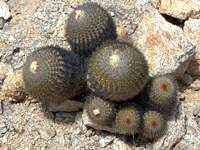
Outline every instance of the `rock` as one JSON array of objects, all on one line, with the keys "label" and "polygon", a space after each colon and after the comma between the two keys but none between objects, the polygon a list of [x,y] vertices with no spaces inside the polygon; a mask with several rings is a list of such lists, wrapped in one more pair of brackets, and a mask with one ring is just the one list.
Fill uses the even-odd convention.
[{"label": "rock", "polygon": [[83,117],[82,119],[83,112],[78,112],[75,117],[75,121],[78,125],[78,126],[82,127],[82,129],[85,133],[87,130],[87,129],[84,123],[83,122]]},{"label": "rock", "polygon": [[191,150],[195,150],[199,149],[200,145],[200,130],[198,125],[197,122],[192,119],[189,119],[187,122],[186,126],[187,128],[187,133],[183,138],[174,148],[174,150],[186,149]]},{"label": "rock", "polygon": [[150,75],[153,75],[169,73],[173,73],[177,79],[182,79],[185,72],[189,64],[190,60],[196,53],[195,46],[191,44],[185,36],[181,28],[177,26],[171,24],[166,21],[158,12],[158,11],[150,6],[146,6],[144,9],[144,14],[142,19],[138,26],[138,27],[133,35],[133,41],[136,46],[143,52],[148,62],[149,66],[149,71]]},{"label": "rock", "polygon": [[196,91],[200,90],[200,80],[198,79],[194,81],[190,86],[190,88],[194,89]]},{"label": "rock", "polygon": [[47,29],[47,34],[53,34],[55,30],[56,29]]},{"label": "rock", "polygon": [[80,111],[81,108],[82,110],[83,106],[83,102],[81,102],[70,100],[65,100],[67,101],[56,103],[49,103],[48,108],[49,111],[55,112],[62,111],[71,112]]},{"label": "rock", "polygon": [[200,19],[190,19],[186,21],[185,20],[183,31],[184,29],[184,33],[186,37],[190,40],[190,42],[196,46],[197,54],[195,56],[196,59],[200,59]]},{"label": "rock", "polygon": [[0,29],[3,29],[3,27],[6,21],[2,18],[0,18]]},{"label": "rock", "polygon": [[186,97],[186,95],[184,93],[178,92],[179,100],[183,101]]},{"label": "rock", "polygon": [[175,114],[172,119],[167,122],[168,126],[168,130],[164,136],[159,139],[154,143],[153,142],[153,146],[155,150],[158,150],[163,149],[161,150],[168,149],[172,149],[174,145],[180,141],[185,134],[186,133],[185,120],[186,118],[184,108],[181,104],[178,109],[178,112],[175,112]]},{"label": "rock", "polygon": [[193,82],[193,78],[191,77],[192,76],[187,73],[186,72],[183,76],[182,80],[181,80],[184,84],[188,86],[192,84]]},{"label": "rock", "polygon": [[75,113],[70,113],[62,112],[58,112],[57,114],[56,112],[56,117],[55,121],[66,123],[73,122],[75,121]]},{"label": "rock", "polygon": [[79,4],[78,1],[79,0],[73,0],[70,2],[70,6],[73,8],[77,8]]},{"label": "rock", "polygon": [[8,20],[11,16],[11,14],[9,10],[9,6],[5,3],[6,2],[0,1],[0,18],[5,18],[3,19]]},{"label": "rock", "polygon": [[2,76],[3,81],[8,75],[9,75],[13,73],[13,70],[11,65],[6,63],[0,62],[0,68]]},{"label": "rock", "polygon": [[2,95],[1,99],[4,100],[6,99],[10,102],[18,102],[24,99],[25,99],[26,96],[22,77],[22,71],[20,70],[18,70],[16,71],[10,75],[4,80],[4,84],[2,90]]},{"label": "rock", "polygon": [[92,136],[92,130],[91,129],[86,132],[86,136],[88,137]]},{"label": "rock", "polygon": [[64,37],[65,33],[65,31],[64,30],[60,30],[58,33],[58,37]]},{"label": "rock", "polygon": [[56,135],[56,132],[54,128],[52,128],[40,129],[42,128],[38,129],[38,131],[42,139],[49,140]]},{"label": "rock", "polygon": [[2,107],[1,94],[0,92],[0,116],[2,113],[2,109],[3,111]]},{"label": "rock", "polygon": [[195,107],[193,113],[194,115],[200,117],[200,100],[199,102]]},{"label": "rock", "polygon": [[126,35],[126,29],[123,27],[117,27],[116,32],[117,30],[117,34],[118,36],[122,36]]},{"label": "rock", "polygon": [[200,1],[198,0],[172,0],[168,1],[164,0],[161,0],[160,5],[159,12],[163,14],[166,14],[173,17],[185,20],[189,18],[199,18],[200,5]]},{"label": "rock", "polygon": [[200,19],[190,19],[186,21],[185,22],[183,30],[184,29],[185,36],[196,46],[197,53],[194,57],[196,58],[189,64],[189,66],[187,70],[188,73],[192,75],[200,75]]},{"label": "rock", "polygon": [[189,64],[187,69],[186,72],[191,75],[194,76],[199,76],[200,74],[200,65],[197,65],[199,64],[195,61],[197,60],[192,60]]},{"label": "rock", "polygon": [[99,141],[100,146],[103,148],[104,148],[110,144],[115,138],[115,136],[109,136],[111,135],[107,136]]},{"label": "rock", "polygon": [[4,122],[0,122],[0,137],[3,137],[4,135],[7,131],[6,124],[5,126]]},{"label": "rock", "polygon": [[151,5],[155,8],[157,9],[159,6],[160,0],[151,0]]},{"label": "rock", "polygon": [[131,150],[130,146],[123,141],[119,139],[121,138],[117,138],[115,139],[114,139],[112,147],[114,150]]},{"label": "rock", "polygon": [[95,123],[94,123],[89,119],[88,115],[84,109],[83,112],[82,116],[84,125],[87,126],[91,127],[98,130],[103,130],[114,133],[116,132],[111,126],[107,126],[99,125]]}]

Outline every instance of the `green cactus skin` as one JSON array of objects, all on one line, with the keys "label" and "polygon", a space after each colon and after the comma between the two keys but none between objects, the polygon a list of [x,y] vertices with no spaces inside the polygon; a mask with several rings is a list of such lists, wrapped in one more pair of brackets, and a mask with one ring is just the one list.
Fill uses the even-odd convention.
[{"label": "green cactus skin", "polygon": [[147,138],[151,138],[149,139],[161,137],[166,131],[167,127],[166,121],[162,114],[159,112],[158,111],[146,110],[146,111],[143,116],[142,119],[142,127],[141,131],[143,136]]},{"label": "green cactus skin", "polygon": [[96,96],[91,95],[86,98],[85,106],[84,106],[89,117],[92,121],[94,123],[101,125],[107,125],[111,124],[115,117],[115,109],[114,104],[110,102],[100,98]]},{"label": "green cactus skin", "polygon": [[133,106],[126,106],[128,107],[121,108],[117,114],[116,116],[115,127],[117,133],[124,134],[128,134],[132,135],[137,133],[139,132],[140,122],[140,114],[139,110],[138,110]]},{"label": "green cactus skin", "polygon": [[103,42],[107,41],[109,39],[113,39],[113,40],[117,38],[116,29],[115,23],[112,18],[105,9],[100,6],[96,3],[89,2],[84,4],[77,7],[70,15],[66,22],[65,31],[65,35],[72,48],[73,51],[81,56],[85,56],[86,57],[90,56],[97,46],[98,46]]},{"label": "green cactus skin", "polygon": [[149,98],[149,105],[153,105],[162,108],[167,107],[176,104],[178,99],[178,84],[176,80],[170,75],[168,74],[164,74],[166,75],[159,75],[151,78],[149,82],[148,83],[147,87]]},{"label": "green cactus skin", "polygon": [[109,41],[108,43],[101,47],[95,52],[93,54],[89,60],[88,64],[87,77],[87,82],[90,89],[97,95],[106,99],[120,101],[126,100],[135,96],[142,90],[148,79],[148,67],[147,62],[144,55],[136,48],[124,43],[116,41]]},{"label": "green cactus skin", "polygon": [[69,98],[74,96],[81,91],[82,80],[83,72],[79,60],[74,53],[61,48],[57,46],[45,46],[47,47],[42,47],[32,52],[27,58],[23,68],[23,78],[25,89],[28,94],[34,98],[45,101],[50,102],[60,102],[68,99]]}]

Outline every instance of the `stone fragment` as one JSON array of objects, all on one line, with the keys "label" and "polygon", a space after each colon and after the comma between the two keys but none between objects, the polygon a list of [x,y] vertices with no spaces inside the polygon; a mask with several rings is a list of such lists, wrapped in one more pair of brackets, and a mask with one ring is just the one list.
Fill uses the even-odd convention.
[{"label": "stone fragment", "polygon": [[183,138],[174,148],[174,150],[183,150],[181,149],[188,150],[195,150],[199,149],[200,145],[200,132],[199,127],[196,121],[192,119],[189,119],[186,124],[187,132],[187,133]]},{"label": "stone fragment", "polygon": [[73,8],[77,8],[79,4],[78,5],[78,0],[73,0],[70,2],[70,6]]},{"label": "stone fragment", "polygon": [[117,34],[118,36],[122,36],[126,35],[126,29],[124,27],[120,26],[121,27],[117,27],[116,32],[117,30]]},{"label": "stone fragment", "polygon": [[56,29],[47,29],[47,34],[53,34],[55,30]]},{"label": "stone fragment", "polygon": [[186,37],[190,40],[190,42],[196,46],[197,54],[195,56],[196,59],[200,59],[200,19],[190,19],[186,21],[185,20],[183,31],[184,29],[184,33]]},{"label": "stone fragment", "polygon": [[1,92],[0,94],[0,116],[2,113],[2,105],[1,96]]},{"label": "stone fragment", "polygon": [[2,74],[2,78],[3,80],[9,75],[13,73],[13,70],[11,65],[6,63],[0,62],[0,69]]},{"label": "stone fragment", "polygon": [[195,107],[193,113],[194,115],[200,117],[200,100],[199,102]]},{"label": "stone fragment", "polygon": [[200,90],[200,80],[198,79],[194,81],[190,86],[190,88],[194,89],[196,91]]},{"label": "stone fragment", "polygon": [[193,82],[193,78],[191,77],[192,76],[187,73],[186,72],[183,76],[182,80],[181,80],[184,84],[188,86],[192,84]]},{"label": "stone fragment", "polygon": [[92,130],[91,129],[86,132],[86,136],[88,137],[92,136]]},{"label": "stone fragment", "polygon": [[189,64],[187,69],[186,72],[191,75],[194,76],[199,76],[200,74],[200,65],[197,65],[199,64],[195,61],[197,60],[192,60]]},{"label": "stone fragment", "polygon": [[160,1],[161,0],[151,0],[151,5],[155,8],[157,9],[159,7]]},{"label": "stone fragment", "polygon": [[173,73],[177,79],[182,79],[185,72],[189,64],[191,57],[196,54],[195,46],[191,44],[185,36],[181,28],[177,26],[171,24],[166,21],[158,12],[158,11],[150,6],[146,6],[144,9],[144,14],[141,21],[138,26],[138,27],[133,35],[133,41],[136,46],[143,52],[148,62],[149,66],[149,71],[150,75],[153,75],[169,73]]},{"label": "stone fragment", "polygon": [[104,148],[110,144],[115,138],[115,136],[109,136],[111,135],[107,136],[100,140],[99,143],[102,148]]},{"label": "stone fragment", "polygon": [[56,117],[55,121],[57,121],[60,122],[58,121],[65,123],[74,122],[75,120],[75,113],[60,112],[58,112],[57,114],[56,112]]},{"label": "stone fragment", "polygon": [[81,111],[82,112],[78,112],[75,117],[75,121],[78,125],[79,126],[80,126],[85,133],[87,130],[87,128],[83,122],[83,117],[82,119],[83,112]]},{"label": "stone fragment", "polygon": [[119,138],[115,138],[117,139],[114,139],[112,146],[112,149],[117,150],[131,150],[130,146],[123,141]]},{"label": "stone fragment", "polygon": [[196,46],[197,53],[194,57],[195,59],[190,63],[188,68],[187,71],[189,74],[194,75],[200,75],[200,19],[190,19],[186,21],[185,20],[184,27],[184,31],[185,35],[190,41],[191,42]]},{"label": "stone fragment", "polygon": [[0,29],[3,29],[4,25],[6,21],[2,18],[0,18]]},{"label": "stone fragment", "polygon": [[200,1],[198,0],[169,0],[171,1],[165,0],[161,0],[161,2],[159,10],[160,13],[166,14],[173,17],[185,20],[189,18],[199,18],[200,6]]},{"label": "stone fragment", "polygon": [[5,126],[4,122],[0,122],[0,137],[3,137],[4,135],[7,131],[6,124]]},{"label": "stone fragment", "polygon": [[47,128],[43,129],[42,128],[38,129],[38,131],[42,139],[49,140],[56,135],[56,132],[54,128]]},{"label": "stone fragment", "polygon": [[183,101],[186,97],[186,95],[184,93],[178,92],[179,100]]},{"label": "stone fragment", "polygon": [[155,150],[166,149],[173,149],[173,147],[176,143],[180,141],[185,134],[186,132],[185,121],[186,117],[183,105],[179,105],[177,109],[179,111],[175,112],[174,111],[174,115],[172,119],[167,122],[168,126],[168,130],[164,136],[159,139],[154,143],[153,144],[153,148],[154,146]]},{"label": "stone fragment", "polygon": [[49,103],[48,108],[49,111],[56,112],[60,111],[73,112],[78,111],[83,108],[83,102],[76,101],[70,100],[65,100],[67,101],[56,103]]},{"label": "stone fragment", "polygon": [[21,100],[25,99],[26,96],[23,82],[22,77],[22,71],[20,70],[18,70],[16,71],[10,75],[4,80],[4,84],[2,90],[2,95],[1,99],[3,100],[7,99],[10,102],[19,102]]},{"label": "stone fragment", "polygon": [[11,14],[9,10],[9,6],[5,3],[6,2],[0,1],[0,18],[5,18],[3,19],[8,20],[11,16]]},{"label": "stone fragment", "polygon": [[58,33],[58,37],[64,37],[65,31],[64,30],[60,30]]},{"label": "stone fragment", "polygon": [[84,125],[87,126],[91,127],[98,130],[104,130],[110,132],[115,133],[115,130],[110,126],[99,125],[95,123],[94,123],[89,119],[88,115],[84,109],[83,112],[82,116]]}]

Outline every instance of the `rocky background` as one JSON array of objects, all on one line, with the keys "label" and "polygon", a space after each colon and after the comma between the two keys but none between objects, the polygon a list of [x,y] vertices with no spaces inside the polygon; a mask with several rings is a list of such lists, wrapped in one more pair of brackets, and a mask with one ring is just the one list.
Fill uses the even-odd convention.
[{"label": "rocky background", "polygon": [[[110,129],[106,127],[97,126],[91,123],[86,114],[82,112],[83,103],[79,101],[67,101],[63,103],[55,105],[50,105],[38,101],[25,94],[21,76],[21,72],[26,56],[38,47],[49,45],[58,45],[67,49],[71,49],[64,36],[64,29],[65,21],[70,13],[79,5],[88,1],[84,0],[0,0],[0,149],[8,150],[15,149],[23,149],[27,150],[32,149],[77,149],[121,149],[126,150],[133,149],[138,150],[145,149],[152,149],[197,150],[200,146],[200,59],[200,1],[198,0],[106,0],[93,0],[108,10],[111,15],[116,22],[118,35],[131,35],[133,44],[137,45],[145,55],[148,61],[151,75],[157,74],[168,73],[174,74],[179,82],[180,88],[179,97],[180,103],[174,112],[174,116],[168,123],[168,131],[164,136],[157,140],[150,143],[146,142],[136,142],[135,146],[131,137],[108,132]],[[87,126],[92,126],[98,129],[94,129]]]}]

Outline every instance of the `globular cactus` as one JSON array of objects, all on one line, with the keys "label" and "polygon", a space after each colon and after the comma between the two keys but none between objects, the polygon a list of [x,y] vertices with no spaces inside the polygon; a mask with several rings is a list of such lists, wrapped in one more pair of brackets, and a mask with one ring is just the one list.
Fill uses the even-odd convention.
[{"label": "globular cactus", "polygon": [[96,96],[91,95],[86,98],[85,106],[84,107],[89,117],[92,121],[93,122],[102,125],[107,125],[111,124],[114,121],[115,113],[116,115],[115,110],[114,104],[110,102],[100,98]]},{"label": "globular cactus", "polygon": [[116,41],[109,41],[108,43],[100,47],[96,52],[95,51],[89,60],[88,65],[87,76],[87,80],[89,88],[97,95],[110,100],[121,101],[126,100],[135,96],[142,90],[146,83],[148,79],[148,67],[147,62],[144,55],[135,47],[133,47],[125,43]]},{"label": "globular cactus", "polygon": [[155,111],[149,110],[145,110],[147,111],[143,114],[142,121],[142,127],[141,132],[144,137],[152,139],[152,138],[156,138],[160,137],[166,132],[167,126],[166,121],[163,115],[159,112],[154,110]]},{"label": "globular cactus", "polygon": [[149,83],[148,81],[147,87],[149,98],[149,105],[154,105],[154,106],[162,108],[167,107],[174,105],[176,105],[178,98],[178,84],[176,80],[170,75],[169,74],[166,74],[162,75],[158,75],[154,77],[150,78]]},{"label": "globular cactus", "polygon": [[140,114],[141,112],[133,106],[127,106],[122,108],[121,108],[117,114],[116,116],[115,125],[115,129],[117,133],[124,134],[128,134],[133,135],[139,132],[140,124]]},{"label": "globular cactus", "polygon": [[69,17],[66,22],[65,31],[65,35],[72,48],[73,51],[81,56],[87,57],[90,56],[97,46],[98,46],[103,42],[107,41],[109,39],[116,39],[117,35],[116,34],[116,27],[114,22],[112,18],[106,10],[96,3],[88,2],[89,3],[84,3],[84,4],[77,7],[69,16]]},{"label": "globular cactus", "polygon": [[43,100],[49,102],[60,102],[68,99],[69,98],[74,96],[81,91],[83,71],[79,60],[74,53],[61,48],[57,46],[47,46],[38,49],[32,52],[27,58],[23,68],[23,79],[25,87],[26,92],[31,96],[36,99]]}]

